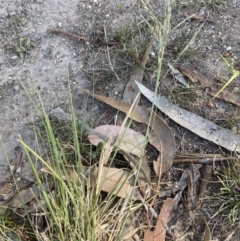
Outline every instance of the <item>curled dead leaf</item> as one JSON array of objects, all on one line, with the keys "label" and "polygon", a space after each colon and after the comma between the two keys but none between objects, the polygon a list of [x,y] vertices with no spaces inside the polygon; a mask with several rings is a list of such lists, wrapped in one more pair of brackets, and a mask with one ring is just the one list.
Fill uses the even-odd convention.
[{"label": "curled dead leaf", "polygon": [[174,200],[170,198],[167,198],[162,207],[160,213],[158,217],[156,226],[154,231],[147,230],[144,234],[144,241],[165,241],[166,231],[168,220],[170,213],[174,207]]},{"label": "curled dead leaf", "polygon": [[[143,154],[146,143],[146,137],[141,134],[137,132],[132,129],[119,126],[111,125],[103,125],[95,128],[94,131],[106,136],[107,137],[116,138],[115,145],[116,146],[121,149],[128,153],[132,154],[136,156],[141,157]],[[95,135],[90,135],[89,134],[88,139],[93,145],[97,146],[100,142],[104,142],[102,139]]]},{"label": "curled dead leaf", "polygon": [[150,110],[144,107],[137,106],[129,113],[131,109],[131,104],[119,101],[112,99],[99,95],[95,95],[91,94],[88,90],[83,90],[84,93],[88,94],[96,99],[101,101],[129,115],[129,117],[138,122],[143,123],[152,127],[152,130],[149,135],[149,142],[161,152],[161,154],[158,158],[156,162],[154,162],[154,169],[158,177],[171,166],[173,160],[175,156],[176,151],[175,142],[173,134],[171,130],[165,122],[165,121],[161,119],[158,115]]}]

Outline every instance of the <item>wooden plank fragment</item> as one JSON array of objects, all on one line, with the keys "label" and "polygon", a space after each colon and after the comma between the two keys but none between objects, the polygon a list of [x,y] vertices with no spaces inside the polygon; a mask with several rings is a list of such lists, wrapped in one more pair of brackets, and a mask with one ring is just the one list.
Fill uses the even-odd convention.
[{"label": "wooden plank fragment", "polygon": [[175,105],[166,98],[166,97],[158,95],[152,91],[148,89],[143,85],[139,83],[137,83],[140,90],[142,94],[157,106],[159,110],[160,110],[170,118],[180,125],[186,128],[201,137],[227,149],[227,150],[240,152],[240,136],[234,134],[231,130],[223,128],[210,121],[199,116]]}]

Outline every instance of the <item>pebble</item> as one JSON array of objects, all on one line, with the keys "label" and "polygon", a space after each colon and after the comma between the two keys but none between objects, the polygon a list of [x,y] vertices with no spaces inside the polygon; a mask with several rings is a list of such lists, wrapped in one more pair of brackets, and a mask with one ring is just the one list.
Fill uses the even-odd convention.
[{"label": "pebble", "polygon": [[225,52],[221,55],[223,55],[224,58],[225,56],[225,58],[230,56],[231,55],[227,52]]},{"label": "pebble", "polygon": [[44,52],[43,57],[46,58],[51,54],[52,48],[51,47],[47,47]]},{"label": "pebble", "polygon": [[156,55],[157,54],[153,51],[151,51],[150,55],[152,56],[150,57],[155,57]]},{"label": "pebble", "polygon": [[20,88],[19,85],[15,85],[13,88],[16,92],[19,91]]},{"label": "pebble", "polygon": [[117,97],[118,93],[116,90],[114,93]]},{"label": "pebble", "polygon": [[210,100],[209,99],[208,106],[208,107],[212,109],[213,107],[214,109],[214,105],[212,101]]},{"label": "pebble", "polygon": [[229,45],[226,49],[226,51],[231,51],[232,49],[231,45],[230,47]]},{"label": "pebble", "polygon": [[91,111],[97,111],[99,108],[100,107],[96,105],[96,106],[91,109]]},{"label": "pebble", "polygon": [[59,22],[58,25],[61,29],[62,27],[62,22]]},{"label": "pebble", "polygon": [[12,56],[11,59],[14,60],[18,59],[18,56],[14,55],[16,56]]}]

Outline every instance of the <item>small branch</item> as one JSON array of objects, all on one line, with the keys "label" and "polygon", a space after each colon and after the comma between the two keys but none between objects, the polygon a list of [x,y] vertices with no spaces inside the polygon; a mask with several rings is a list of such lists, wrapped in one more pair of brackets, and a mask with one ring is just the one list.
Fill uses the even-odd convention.
[{"label": "small branch", "polygon": [[99,39],[95,40],[85,37],[80,36],[76,34],[74,34],[70,32],[59,29],[50,28],[49,30],[53,33],[58,34],[63,34],[69,36],[78,40],[78,41],[82,41],[81,40],[89,42],[95,44],[99,44],[111,46],[118,45],[119,43],[119,42],[103,41],[102,41]]},{"label": "small branch", "polygon": [[186,163],[209,163],[219,161],[234,160],[238,160],[238,158],[230,157],[225,157],[221,155],[217,154],[185,154],[183,155],[176,155],[175,159],[173,160],[173,164]]}]

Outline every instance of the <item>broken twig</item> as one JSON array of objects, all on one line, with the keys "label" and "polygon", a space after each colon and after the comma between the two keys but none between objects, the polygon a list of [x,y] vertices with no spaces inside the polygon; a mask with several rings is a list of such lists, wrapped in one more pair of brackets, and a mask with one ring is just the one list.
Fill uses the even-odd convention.
[{"label": "broken twig", "polygon": [[95,44],[99,44],[111,46],[118,45],[119,43],[120,42],[106,41],[101,41],[100,39],[94,40],[86,37],[80,36],[76,34],[74,34],[70,32],[58,29],[51,28],[49,29],[52,33],[59,34],[63,34],[69,36],[78,40],[78,41],[82,41],[81,40]]}]

